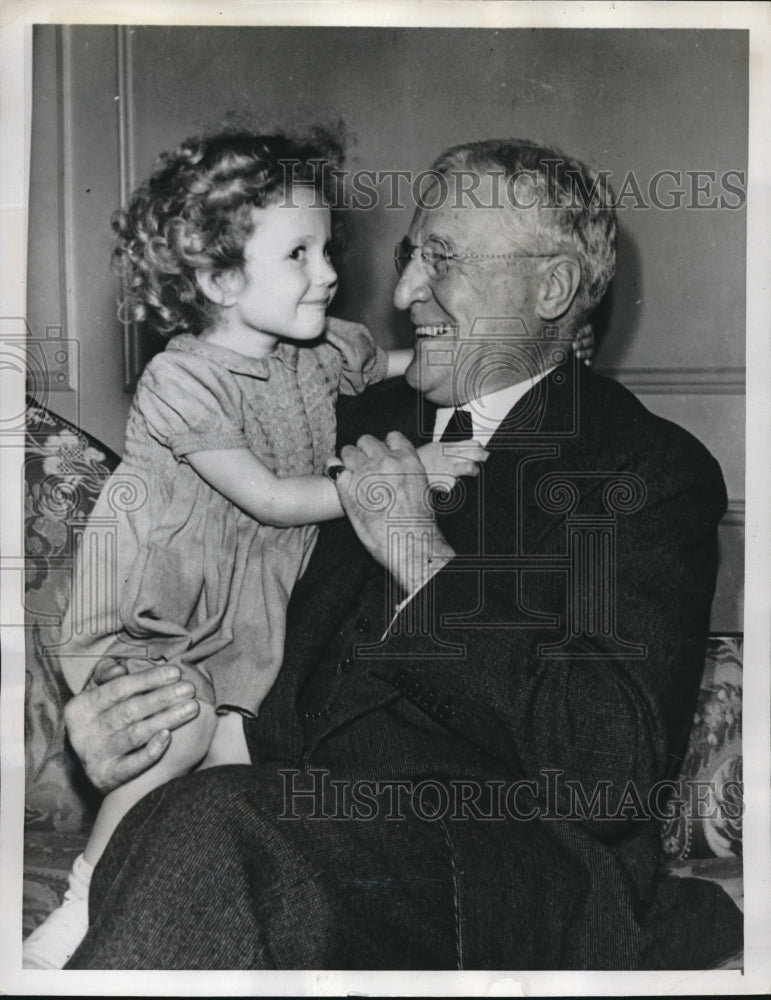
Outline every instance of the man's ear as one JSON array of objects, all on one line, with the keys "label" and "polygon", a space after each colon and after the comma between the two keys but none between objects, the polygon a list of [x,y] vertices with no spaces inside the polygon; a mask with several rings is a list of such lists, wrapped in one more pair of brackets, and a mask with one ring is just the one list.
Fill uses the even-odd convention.
[{"label": "man's ear", "polygon": [[576,296],[580,286],[582,275],[580,263],[574,257],[564,256],[552,263],[542,278],[538,288],[536,307],[536,313],[541,320],[550,321],[558,320],[567,313]]},{"label": "man's ear", "polygon": [[196,282],[203,293],[210,301],[222,307],[227,307],[233,304],[238,293],[242,287],[242,276],[235,270],[230,270],[223,272],[218,272],[205,268],[196,269]]}]

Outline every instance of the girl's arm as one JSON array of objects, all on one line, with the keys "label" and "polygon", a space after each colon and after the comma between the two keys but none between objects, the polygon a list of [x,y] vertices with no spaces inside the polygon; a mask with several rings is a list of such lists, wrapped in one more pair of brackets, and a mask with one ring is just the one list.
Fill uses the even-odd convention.
[{"label": "girl's arm", "polygon": [[414,348],[406,349],[393,349],[387,351],[388,367],[385,378],[390,378],[402,376],[413,359],[414,355]]},{"label": "girl's arm", "polygon": [[[342,354],[347,368],[354,372],[364,372],[374,363],[376,352],[376,344],[368,328],[362,324],[342,320],[328,315],[326,329],[326,339]],[[403,375],[414,355],[414,349],[396,349],[385,351],[388,366],[384,378],[391,378]]]},{"label": "girl's arm", "polygon": [[[188,463],[207,483],[250,516],[262,523],[282,527],[310,524],[341,517],[343,512],[335,485],[324,476],[307,475],[282,478],[275,476],[247,447],[195,452],[187,456]],[[463,442],[452,449],[441,445],[425,445],[419,450],[430,484],[449,490],[459,476],[477,475],[479,463],[486,460],[488,453],[475,442]]]},{"label": "girl's arm", "polygon": [[250,516],[263,523],[282,527],[309,524],[341,517],[343,513],[335,486],[323,476],[306,475],[281,478],[274,475],[247,447],[196,452],[188,455],[187,460],[191,466],[207,483]]}]

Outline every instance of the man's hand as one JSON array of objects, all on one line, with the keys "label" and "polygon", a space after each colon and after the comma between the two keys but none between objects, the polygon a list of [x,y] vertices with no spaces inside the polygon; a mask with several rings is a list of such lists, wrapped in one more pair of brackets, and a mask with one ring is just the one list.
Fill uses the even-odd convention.
[{"label": "man's hand", "polygon": [[356,446],[345,446],[340,455],[346,469],[335,480],[340,501],[360,540],[374,558],[386,567],[407,594],[413,594],[455,554],[438,529],[429,500],[429,484],[419,455],[410,442],[398,432],[390,432],[383,443],[370,435],[361,436]]},{"label": "man's hand", "polygon": [[70,741],[94,786],[105,793],[123,784],[147,770],[163,756],[171,741],[171,730],[178,728],[197,716],[200,710],[192,683],[179,681],[180,669],[173,666],[159,666],[128,675],[118,662],[107,660],[96,669],[97,687],[87,689],[70,700],[63,711]]}]

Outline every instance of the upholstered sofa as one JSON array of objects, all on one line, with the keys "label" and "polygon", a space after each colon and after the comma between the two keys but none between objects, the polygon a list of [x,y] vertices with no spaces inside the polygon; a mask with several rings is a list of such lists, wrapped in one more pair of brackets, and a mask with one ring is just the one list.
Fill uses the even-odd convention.
[{"label": "upholstered sofa", "polygon": [[[64,890],[67,872],[84,843],[99,801],[67,742],[61,709],[69,694],[59,669],[56,654],[56,627],[69,599],[70,575],[74,550],[94,501],[119,460],[117,455],[32,400],[28,400],[25,472],[26,588],[26,681],[25,704],[26,784],[23,933],[28,934],[57,903]],[[739,634],[711,636],[692,733],[681,771],[685,792],[666,809],[673,814],[661,824],[666,865],[676,874],[691,874],[720,881],[737,901],[742,901],[741,779],[742,775],[742,640]]]}]

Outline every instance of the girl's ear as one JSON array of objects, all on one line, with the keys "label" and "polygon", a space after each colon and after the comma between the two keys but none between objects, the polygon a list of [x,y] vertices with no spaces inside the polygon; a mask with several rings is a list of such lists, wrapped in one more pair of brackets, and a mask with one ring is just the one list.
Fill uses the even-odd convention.
[{"label": "girl's ear", "polygon": [[226,307],[233,305],[242,287],[242,277],[237,271],[233,270],[218,273],[209,268],[201,268],[196,271],[196,280],[199,287],[207,299],[219,306]]},{"label": "girl's ear", "polygon": [[538,288],[536,311],[539,318],[546,321],[554,321],[565,315],[572,304],[580,287],[582,275],[580,263],[573,257],[566,256],[558,258],[556,262],[550,265]]}]

